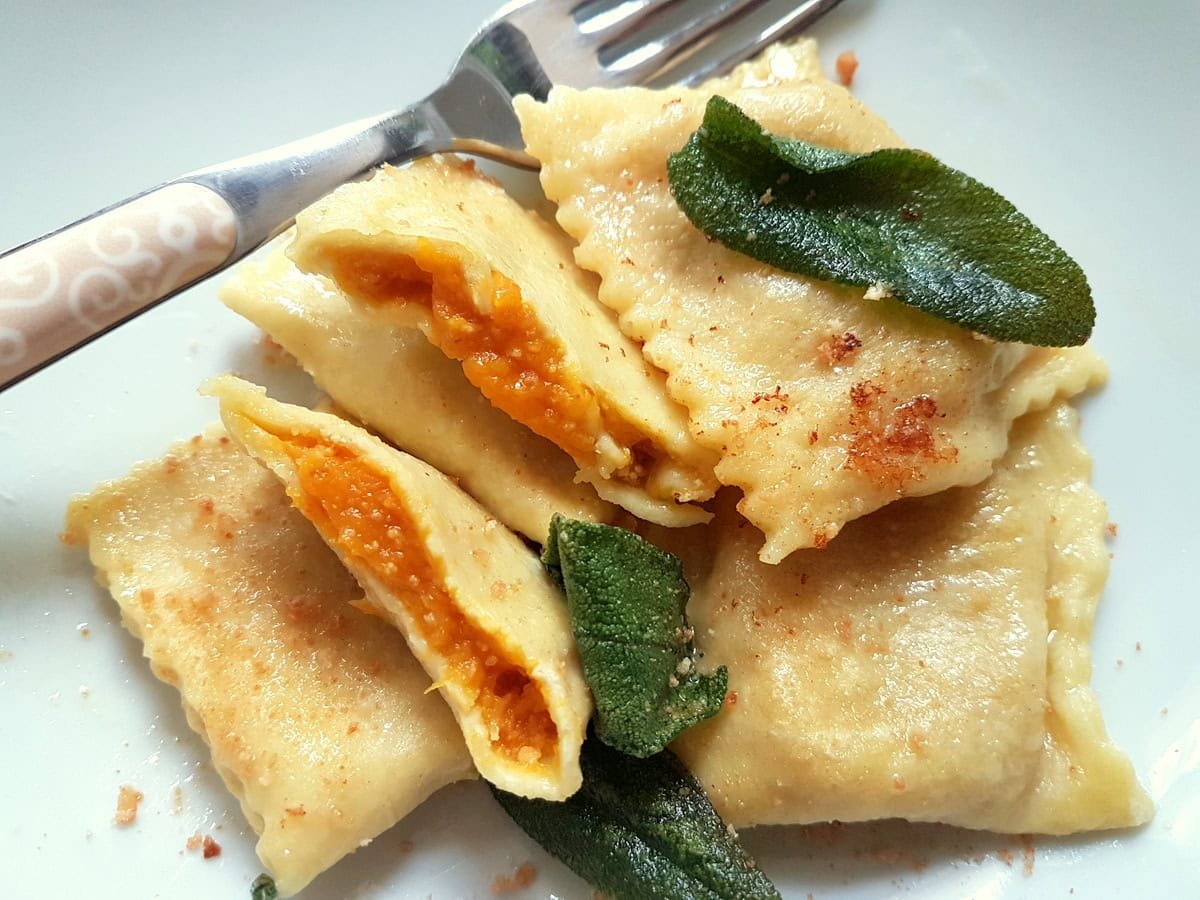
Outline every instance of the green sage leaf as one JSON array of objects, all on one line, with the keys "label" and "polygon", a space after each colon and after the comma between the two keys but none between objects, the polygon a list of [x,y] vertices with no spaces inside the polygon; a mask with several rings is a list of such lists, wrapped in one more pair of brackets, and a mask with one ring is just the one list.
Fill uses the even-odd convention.
[{"label": "green sage leaf", "polygon": [[724,701],[729,680],[724,666],[710,675],[697,672],[693,633],[684,614],[690,592],[679,560],[627,530],[554,516],[542,559],[564,586],[574,637],[596,705],[596,732],[600,740],[632,756],[645,757],[661,751],[679,732],[718,713]]},{"label": "green sage leaf", "polygon": [[264,873],[258,876],[251,885],[251,900],[276,900],[278,893],[274,880],[268,875]]},{"label": "green sage leaf", "polygon": [[621,900],[663,900],[667,898],[779,900],[778,890],[756,866],[715,811],[699,783],[669,750],[643,760],[625,756],[591,737],[582,748],[583,787],[565,802],[524,799],[489,786],[503,808],[535,841],[595,887]]},{"label": "green sage leaf", "polygon": [[870,287],[935,316],[999,340],[1047,346],[1082,345],[1092,332],[1096,314],[1088,282],[1078,264],[999,193],[920,151],[893,148],[858,155],[769,134],[732,102],[714,95],[708,103],[702,125],[667,163],[671,189],[680,207],[699,230],[733,250],[783,270],[850,285]]}]

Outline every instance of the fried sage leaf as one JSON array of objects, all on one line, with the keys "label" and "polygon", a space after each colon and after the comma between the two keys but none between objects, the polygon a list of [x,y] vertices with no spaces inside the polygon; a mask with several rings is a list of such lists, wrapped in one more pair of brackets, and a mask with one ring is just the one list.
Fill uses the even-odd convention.
[{"label": "fried sage leaf", "polygon": [[276,900],[278,893],[274,880],[268,875],[264,873],[258,876],[251,885],[251,900]]},{"label": "fried sage leaf", "polygon": [[772,135],[728,100],[714,96],[708,103],[702,125],[668,162],[670,186],[678,204],[698,229],[729,248],[780,269],[821,279],[875,289],[869,296],[890,296],[935,316],[999,340],[1047,346],[1070,346],[1084,343],[1094,328],[1095,310],[1088,281],[1077,263],[999,193],[922,152],[908,149],[885,149],[859,155]]},{"label": "fried sage leaf", "polygon": [[596,708],[596,734],[603,742],[633,756],[645,757],[661,751],[679,732],[719,712],[729,684],[725,667],[709,675],[696,670],[696,652],[684,610],[690,594],[679,560],[625,529],[556,517],[552,520],[542,560],[561,580],[566,594],[573,632]]},{"label": "fried sage leaf", "polygon": [[595,887],[621,900],[688,897],[697,900],[779,898],[778,890],[755,865],[714,810],[699,783],[669,750],[643,760],[625,756],[591,737],[582,748],[583,787],[564,803],[526,799],[491,788],[502,807],[533,839]]}]

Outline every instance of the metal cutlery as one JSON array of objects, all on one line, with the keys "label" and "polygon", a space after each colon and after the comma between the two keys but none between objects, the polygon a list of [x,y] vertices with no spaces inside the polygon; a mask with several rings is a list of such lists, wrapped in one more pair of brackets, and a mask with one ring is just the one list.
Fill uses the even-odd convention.
[{"label": "metal cutlery", "polygon": [[[385,162],[399,163],[437,152],[464,152],[535,170],[538,164],[526,153],[511,100],[521,93],[544,99],[553,85],[617,87],[665,79],[690,84],[723,72],[777,40],[810,24],[840,0],[808,0],[796,3],[750,37],[725,45],[721,39],[728,25],[765,4],[767,0],[522,0],[507,4],[479,29],[442,85],[424,99],[404,109],[339,127],[283,146],[187,174],[0,255],[0,391],[141,312],[238,261],[290,225],[298,212],[332,190]],[[710,50],[711,59],[700,65],[695,60]]]}]

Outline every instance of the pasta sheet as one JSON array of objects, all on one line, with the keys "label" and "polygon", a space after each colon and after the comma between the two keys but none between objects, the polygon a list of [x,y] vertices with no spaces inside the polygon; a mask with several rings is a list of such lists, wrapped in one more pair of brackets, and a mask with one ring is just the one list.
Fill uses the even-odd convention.
[{"label": "pasta sheet", "polygon": [[474,775],[474,767],[448,707],[436,693],[428,693],[429,679],[392,626],[351,607],[363,592],[290,502],[277,480],[216,429],[172,447],[164,459],[138,465],[128,476],[71,501],[67,534],[87,545],[98,576],[120,606],[125,627],[140,638],[154,674],[178,689],[190,724],[209,744],[214,765],[259,836],[257,853],[285,897],[297,892],[324,870],[398,821],[439,787]]},{"label": "pasta sheet", "polygon": [[260,327],[295,358],[340,408],[401,448],[460,481],[460,485],[506,525],[539,542],[544,540],[550,519],[556,513],[591,521],[610,521],[616,510],[598,497],[590,485],[575,482],[576,466],[569,456],[492,406],[464,376],[459,364],[443,355],[416,329],[388,324],[357,309],[328,278],[301,272],[278,245],[263,259],[241,264],[219,294],[226,305]]},{"label": "pasta sheet", "polygon": [[864,152],[902,143],[889,127],[842,88],[818,74],[811,42],[789,50],[780,49],[701,89],[553,90],[546,104],[518,97],[517,106],[529,152],[542,162],[541,181],[564,229],[578,241],[576,260],[601,276],[600,299],[617,313],[623,332],[643,344],[647,359],[667,373],[669,394],[688,408],[694,438],[719,455],[717,478],[744,491],[739,510],[766,534],[760,558],[774,564],[798,548],[825,546],[847,522],[905,496],[921,496],[982,480],[1005,449],[1012,419],[1057,395],[1074,393],[1103,378],[1103,366],[1090,349],[1042,350],[987,340],[889,299],[865,300],[863,291],[779,271],[710,241],[692,226],[671,195],[665,163],[700,124],[708,97],[722,92],[772,132],[846,150]]},{"label": "pasta sheet", "polygon": [[897,503],[851,524],[827,549],[800,551],[776,567],[756,559],[757,536],[724,495],[707,552],[690,551],[694,592],[689,611],[708,664],[729,665],[730,703],[717,717],[683,734],[674,745],[726,819],[738,826],[899,817],[1005,832],[1063,833],[1141,824],[1153,813],[1128,761],[1108,739],[1089,681],[1091,625],[1107,573],[1104,503],[1088,485],[1090,461],[1080,442],[1075,412],[1062,403],[1018,421],[1009,450],[987,482]]},{"label": "pasta sheet", "polygon": [[400,169],[385,167],[367,181],[344,186],[297,217],[297,236],[289,252],[303,269],[328,276],[373,320],[421,328],[443,352],[461,362],[464,374],[497,407],[572,455],[580,474],[603,497],[644,518],[668,525],[692,524],[707,518],[701,509],[683,504],[711,497],[717,485],[712,470],[716,456],[695,441],[687,428],[685,411],[666,395],[663,375],[645,362],[637,345],[622,334],[609,311],[597,302],[595,278],[574,265],[569,242],[559,230],[525,209],[471,165],[436,156]]},{"label": "pasta sheet", "polygon": [[442,474],[339,417],[269,400],[262,389],[227,375],[208,384],[206,390],[220,398],[222,419],[232,436],[280,477],[293,501],[363,586],[371,603],[399,629],[453,711],[480,775],[508,792],[546,799],[566,799],[581,785],[579,754],[592,704],[573,643],[564,602],[535,554]]}]

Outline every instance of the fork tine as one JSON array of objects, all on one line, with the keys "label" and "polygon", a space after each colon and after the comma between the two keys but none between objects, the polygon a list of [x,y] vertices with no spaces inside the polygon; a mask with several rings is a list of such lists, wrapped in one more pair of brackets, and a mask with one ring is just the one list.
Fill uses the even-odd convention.
[{"label": "fork tine", "polygon": [[770,44],[783,39],[804,29],[838,4],[842,0],[805,0],[787,13],[759,32],[756,36],[725,52],[720,57],[688,73],[686,77],[679,79],[679,83],[688,86],[694,86],[712,77],[724,74],[741,62],[754,56]]},{"label": "fork tine", "polygon": [[615,0],[586,0],[573,11],[579,33],[595,40],[614,41],[631,32],[648,19],[655,17],[665,8],[679,2],[679,0]]},{"label": "fork tine", "polygon": [[[666,69],[677,65],[712,41],[722,27],[737,15],[750,11],[763,4],[767,0],[720,0],[710,4],[708,9],[677,28],[657,39],[643,42],[615,59],[611,58],[618,49],[621,39],[612,41],[601,48],[601,61],[609,75],[630,83],[644,83]],[[620,38],[632,38],[640,28],[630,28]]]}]

